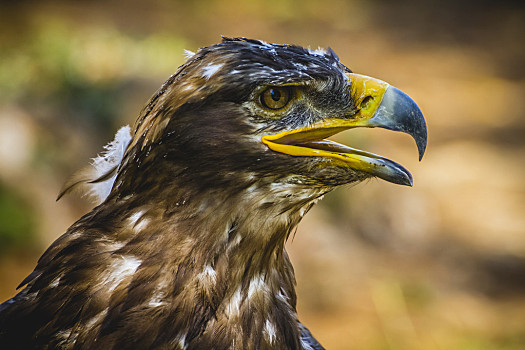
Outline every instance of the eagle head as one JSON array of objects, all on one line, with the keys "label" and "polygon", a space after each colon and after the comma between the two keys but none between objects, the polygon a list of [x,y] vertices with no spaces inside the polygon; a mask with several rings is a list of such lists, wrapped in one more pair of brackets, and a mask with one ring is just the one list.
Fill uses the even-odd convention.
[{"label": "eagle head", "polygon": [[142,112],[123,161],[120,165],[114,193],[120,197],[143,191],[166,192],[182,183],[196,191],[207,191],[219,188],[243,190],[256,183],[281,184],[283,188],[315,189],[312,193],[326,192],[337,186],[373,177],[404,185],[412,185],[412,177],[404,167],[395,162],[374,154],[353,148],[325,139],[347,129],[362,127],[379,127],[407,133],[415,139],[421,159],[425,150],[427,135],[425,121],[419,108],[406,94],[382,81],[353,73],[343,64],[332,50],[310,50],[298,46],[270,44],[257,40],[224,38],[222,43],[200,49],[161,87]]}]

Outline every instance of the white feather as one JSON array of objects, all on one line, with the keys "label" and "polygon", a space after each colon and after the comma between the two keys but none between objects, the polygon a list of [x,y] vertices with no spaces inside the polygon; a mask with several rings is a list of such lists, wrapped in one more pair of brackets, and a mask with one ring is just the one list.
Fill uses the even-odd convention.
[{"label": "white feather", "polygon": [[320,47],[318,47],[318,48],[314,50],[312,49],[308,49],[309,53],[313,55],[320,56],[325,56],[326,54],[326,50]]},{"label": "white feather", "polygon": [[[109,173],[112,169],[120,164],[124,156],[126,150],[131,140],[131,130],[128,124],[118,130],[113,140],[104,146],[104,151],[95,158],[92,159],[92,163],[94,179],[97,179]],[[104,181],[88,184],[87,194],[100,204],[102,202],[107,198],[110,193],[116,178],[117,172],[115,172],[113,176]]]},{"label": "white feather", "polygon": [[107,285],[107,290],[110,292],[114,290],[123,280],[127,278],[135,272],[142,262],[142,261],[133,256],[120,256],[120,259],[116,259],[109,267],[104,278],[103,283]]},{"label": "white feather", "polygon": [[184,52],[186,59],[188,59],[194,56],[195,54],[195,52],[185,49]]},{"label": "white feather", "polygon": [[223,67],[223,64],[208,64],[207,66],[203,68],[202,76],[207,80],[209,80],[217,71]]},{"label": "white feather", "polygon": [[276,329],[274,324],[268,319],[267,319],[265,323],[265,326],[264,331],[266,334],[270,343],[274,343],[273,342],[276,337]]}]

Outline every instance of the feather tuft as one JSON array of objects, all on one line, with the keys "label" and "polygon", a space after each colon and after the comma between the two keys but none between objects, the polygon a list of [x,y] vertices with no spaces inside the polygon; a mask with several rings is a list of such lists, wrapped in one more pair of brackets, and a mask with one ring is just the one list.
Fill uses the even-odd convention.
[{"label": "feather tuft", "polygon": [[65,184],[57,199],[58,200],[64,195],[73,191],[79,191],[83,194],[91,198],[96,204],[100,204],[109,196],[116,178],[118,168],[124,156],[126,150],[131,140],[131,130],[128,124],[118,130],[113,140],[104,146],[104,151],[96,157],[92,159],[91,165],[74,174],[70,180]]},{"label": "feather tuft", "polygon": [[195,55],[195,52],[185,49],[184,52],[185,58],[188,59],[189,59]]}]

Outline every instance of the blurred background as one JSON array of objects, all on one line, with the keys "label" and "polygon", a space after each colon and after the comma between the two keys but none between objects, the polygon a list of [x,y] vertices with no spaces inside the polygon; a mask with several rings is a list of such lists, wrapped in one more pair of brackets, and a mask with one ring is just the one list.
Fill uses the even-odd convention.
[{"label": "blurred background", "polygon": [[397,160],[413,172],[413,189],[376,180],[338,190],[325,197],[304,219],[288,248],[297,273],[300,318],[327,349],[525,349],[525,5],[524,1],[408,0],[241,1],[235,0],[209,1],[91,1],[0,1],[0,300],[14,296],[16,286],[31,270],[46,247],[92,206],[87,200],[71,195],[55,203],[56,196],[65,180],[98,153],[122,124],[132,124],[149,97],[184,61],[183,49],[194,50],[220,41],[220,36],[244,36],[279,43],[293,43],[313,48],[330,46],[354,72],[381,78],[404,91],[418,103],[427,118],[430,139],[424,160],[419,164],[415,145],[408,136],[380,130],[353,130],[337,136],[341,142]]}]

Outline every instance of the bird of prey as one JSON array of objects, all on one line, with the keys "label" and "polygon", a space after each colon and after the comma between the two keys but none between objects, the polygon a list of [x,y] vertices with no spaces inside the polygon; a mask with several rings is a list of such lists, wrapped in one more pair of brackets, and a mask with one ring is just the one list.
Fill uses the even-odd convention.
[{"label": "bird of prey", "polygon": [[330,48],[313,50],[293,45],[279,45],[243,38],[224,38],[222,42],[188,54],[188,60],[158,90],[143,109],[133,129],[123,127],[94,164],[93,171],[84,171],[67,186],[63,193],[83,185],[101,202],[75,223],[44,252],[34,270],[20,285],[21,292],[0,306],[0,348],[9,349],[324,349],[297,316],[294,272],[284,243],[306,212],[325,194],[338,186],[376,177],[398,184],[412,185],[412,177],[404,167],[383,157],[331,141],[326,138],[345,130],[360,127],[378,127],[407,133],[415,139],[421,159],[426,147],[426,125],[420,109],[406,94],[382,81],[352,73]]}]

